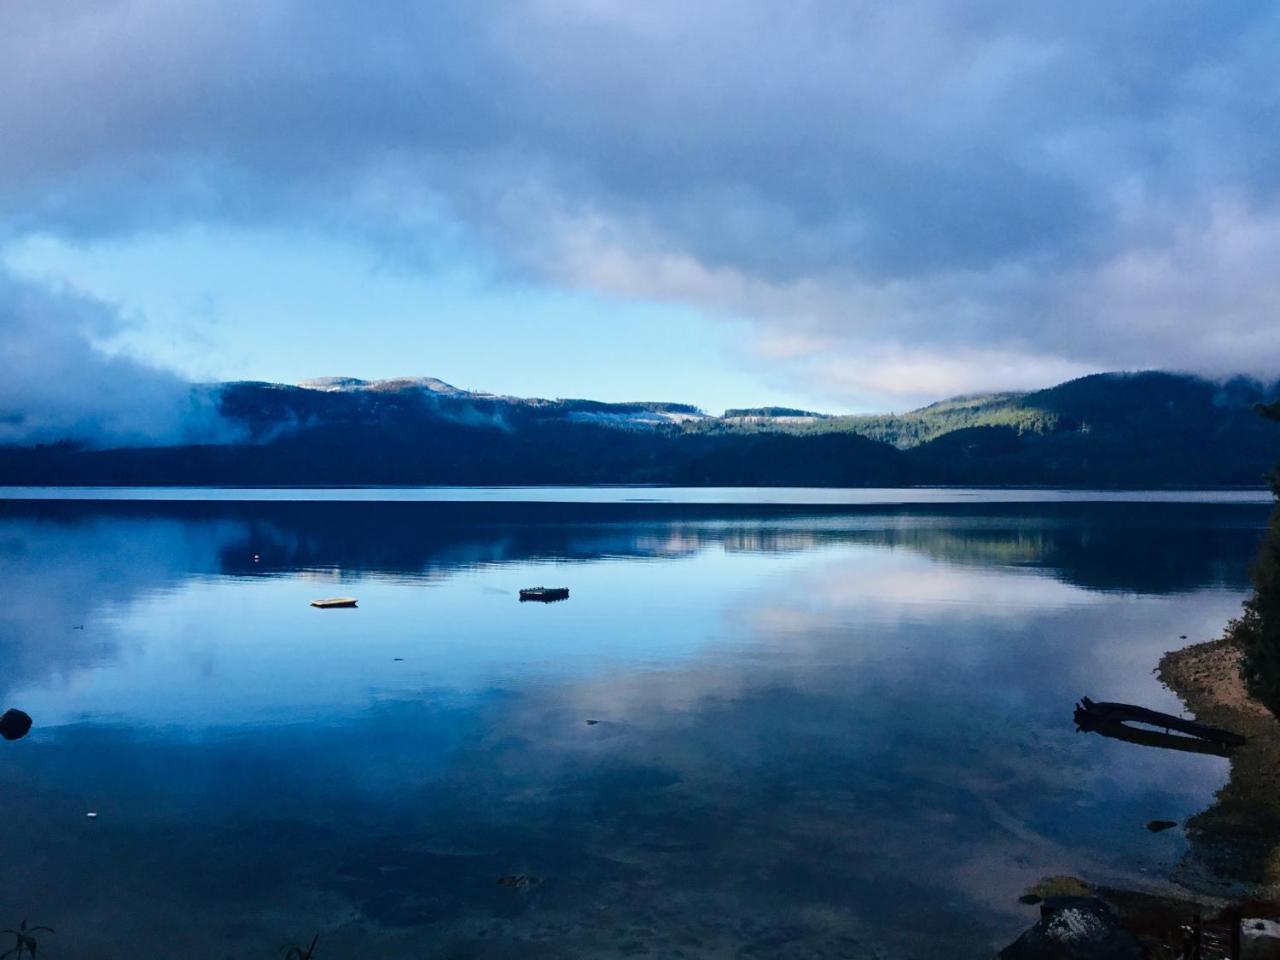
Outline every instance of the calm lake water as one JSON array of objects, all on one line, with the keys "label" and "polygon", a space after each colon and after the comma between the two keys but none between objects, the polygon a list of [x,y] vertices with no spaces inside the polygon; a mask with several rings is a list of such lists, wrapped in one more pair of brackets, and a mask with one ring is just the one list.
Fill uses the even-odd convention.
[{"label": "calm lake water", "polygon": [[[1181,710],[1151,673],[1161,652],[1217,635],[1247,592],[1247,568],[1269,513],[1262,494],[1115,497],[971,491],[916,498],[865,492],[719,495],[627,490],[575,494],[359,492],[317,500],[271,492],[185,492],[185,498],[28,499],[0,493],[0,706],[26,709],[37,724],[26,740],[0,744],[1,927],[27,919],[54,927],[52,956],[280,957],[280,945],[321,935],[317,957],[988,957],[1036,919],[1016,897],[1046,873],[1158,888],[1174,875],[1187,844],[1180,830],[1149,834],[1148,819],[1182,820],[1207,806],[1226,775],[1226,761],[1076,734],[1070,712],[1080,695]],[[564,603],[519,603],[519,588],[568,585]],[[313,610],[308,601],[341,594],[360,598],[357,610]]]}]

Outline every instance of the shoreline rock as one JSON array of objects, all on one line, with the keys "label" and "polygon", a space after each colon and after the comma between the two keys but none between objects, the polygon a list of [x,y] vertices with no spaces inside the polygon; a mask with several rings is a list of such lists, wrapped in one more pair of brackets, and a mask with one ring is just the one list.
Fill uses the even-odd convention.
[{"label": "shoreline rock", "polygon": [[1139,942],[1121,923],[1109,905],[1097,898],[1085,896],[1048,897],[1041,906],[1041,916],[1037,923],[1025,932],[1012,944],[999,953],[999,960],[1142,960],[1143,951]]},{"label": "shoreline rock", "polygon": [[12,741],[24,738],[32,727],[32,718],[23,711],[16,709],[9,709],[0,716],[0,737],[8,741]]}]

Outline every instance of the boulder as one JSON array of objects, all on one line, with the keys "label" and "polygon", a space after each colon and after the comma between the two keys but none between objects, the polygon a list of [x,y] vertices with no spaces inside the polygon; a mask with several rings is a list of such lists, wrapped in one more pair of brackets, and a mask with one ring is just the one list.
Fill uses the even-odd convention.
[{"label": "boulder", "polygon": [[1041,916],[1037,923],[999,954],[1000,960],[1141,960],[1143,953],[1140,945],[1134,936],[1122,927],[1112,911],[1103,901],[1093,897],[1060,896],[1046,898],[1041,905]]},{"label": "boulder", "polygon": [[1280,924],[1273,920],[1258,918],[1246,918],[1241,921],[1242,950],[1241,955],[1242,960],[1280,960]]},{"label": "boulder", "polygon": [[9,709],[0,718],[0,736],[9,741],[21,739],[28,733],[32,725],[32,720],[30,716],[21,710]]}]

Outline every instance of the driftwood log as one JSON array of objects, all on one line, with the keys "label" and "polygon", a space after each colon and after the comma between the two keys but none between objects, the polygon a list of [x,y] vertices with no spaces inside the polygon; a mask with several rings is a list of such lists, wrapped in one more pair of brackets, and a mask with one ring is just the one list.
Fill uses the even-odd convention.
[{"label": "driftwood log", "polygon": [[[1135,705],[1106,702],[1096,702],[1084,696],[1074,709],[1074,720],[1079,730],[1095,732],[1136,743],[1226,756],[1233,749],[1244,744],[1247,738],[1236,733]],[[1169,731],[1176,731],[1182,736],[1173,736]]]}]

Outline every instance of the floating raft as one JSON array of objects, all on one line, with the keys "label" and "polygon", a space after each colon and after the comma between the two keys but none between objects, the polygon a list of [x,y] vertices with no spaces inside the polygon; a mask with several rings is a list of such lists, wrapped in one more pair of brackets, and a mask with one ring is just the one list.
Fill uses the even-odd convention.
[{"label": "floating raft", "polygon": [[541,587],[520,589],[519,594],[520,602],[532,601],[548,603],[569,599],[569,589],[562,587],[553,588]]},{"label": "floating raft", "polygon": [[[1085,696],[1075,707],[1074,715],[1075,723],[1080,730],[1098,732],[1107,735],[1121,734],[1121,739],[1130,739],[1136,742],[1146,742],[1128,734],[1143,737],[1154,734],[1155,730],[1176,731],[1184,736],[1167,736],[1151,745],[1172,746],[1176,744],[1163,741],[1185,741],[1188,746],[1200,744],[1227,750],[1244,745],[1246,737],[1236,733],[1135,705],[1106,702],[1095,702]],[[1136,728],[1130,724],[1143,725]]]},{"label": "floating raft", "polygon": [[324,609],[335,608],[353,608],[357,606],[357,600],[354,598],[329,598],[320,600],[311,601],[311,606]]}]

